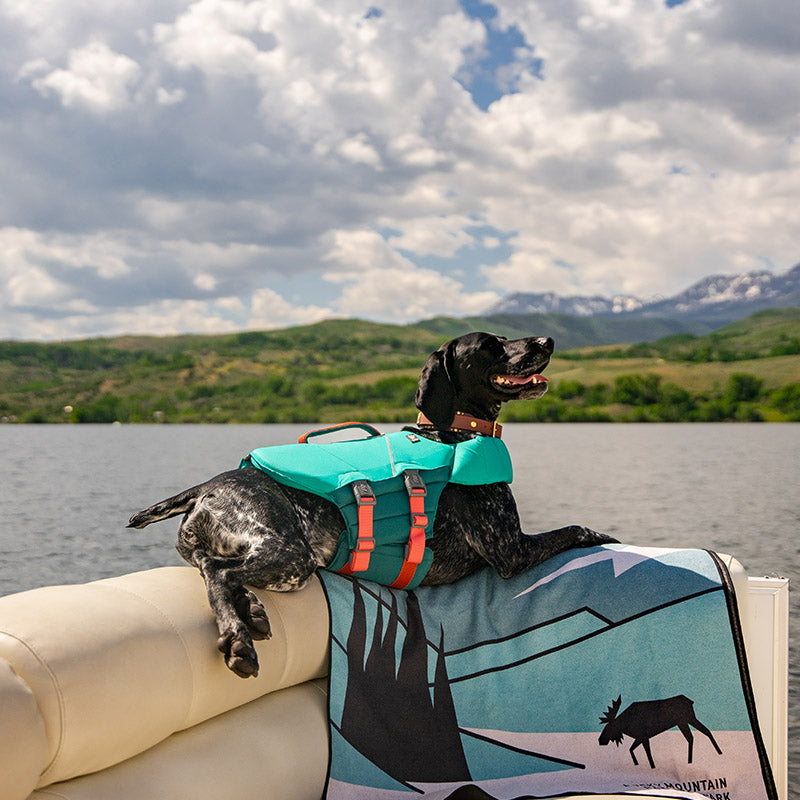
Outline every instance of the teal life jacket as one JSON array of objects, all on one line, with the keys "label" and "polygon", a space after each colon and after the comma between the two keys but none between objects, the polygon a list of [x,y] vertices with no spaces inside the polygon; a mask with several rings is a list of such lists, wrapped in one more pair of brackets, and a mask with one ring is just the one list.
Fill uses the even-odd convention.
[{"label": "teal life jacket", "polygon": [[[363,578],[396,588],[414,588],[426,575],[434,556],[426,542],[433,534],[433,523],[441,493],[447,483],[478,485],[512,481],[512,465],[507,449],[499,438],[480,436],[455,444],[442,444],[405,430],[384,435],[371,426],[360,423],[347,423],[305,434],[298,444],[269,446],[256,449],[241,461],[240,467],[255,466],[282,484],[316,494],[337,504],[347,526],[340,535],[336,551],[326,569]],[[360,427],[370,434],[367,438],[323,443],[309,442],[309,437],[350,427]]]}]

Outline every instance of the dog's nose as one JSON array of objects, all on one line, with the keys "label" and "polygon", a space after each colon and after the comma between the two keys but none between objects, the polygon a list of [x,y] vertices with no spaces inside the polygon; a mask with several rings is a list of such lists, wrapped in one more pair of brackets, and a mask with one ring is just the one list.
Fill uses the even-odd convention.
[{"label": "dog's nose", "polygon": [[536,339],[537,344],[539,344],[548,354],[552,354],[554,350],[554,340],[549,337],[541,337]]}]

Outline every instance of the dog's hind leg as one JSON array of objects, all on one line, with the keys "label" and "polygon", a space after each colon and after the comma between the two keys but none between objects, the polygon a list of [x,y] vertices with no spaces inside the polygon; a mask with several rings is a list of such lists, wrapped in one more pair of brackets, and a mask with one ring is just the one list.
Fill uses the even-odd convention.
[{"label": "dog's hind leg", "polygon": [[216,619],[219,635],[217,646],[224,657],[226,665],[239,677],[257,676],[259,667],[253,640],[267,639],[271,637],[271,629],[267,613],[256,595],[245,587],[245,583],[265,589],[282,592],[300,589],[306,584],[316,568],[316,562],[309,547],[306,557],[300,560],[295,552],[289,565],[264,563],[263,554],[236,559],[215,559],[200,551],[192,553],[192,561],[198,568],[205,582],[209,603]]},{"label": "dog's hind leg", "polygon": [[219,633],[217,647],[224,656],[226,664],[235,674],[245,678],[258,675],[258,660],[252,639],[262,639],[271,637],[271,630],[266,612],[256,597],[242,586],[241,582],[234,577],[241,565],[241,560],[227,562],[212,558],[199,551],[194,551],[192,560],[199,570],[205,583],[209,603],[216,620]]}]

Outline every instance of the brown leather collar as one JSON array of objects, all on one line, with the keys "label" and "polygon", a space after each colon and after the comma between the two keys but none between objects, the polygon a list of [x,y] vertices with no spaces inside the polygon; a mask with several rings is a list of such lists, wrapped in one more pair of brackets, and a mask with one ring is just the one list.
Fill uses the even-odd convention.
[{"label": "brown leather collar", "polygon": [[[496,422],[481,419],[464,414],[460,412],[456,412],[455,416],[448,429],[452,431],[462,431],[475,433],[496,438],[501,438],[502,432],[502,426]],[[419,412],[417,420],[417,426],[424,428],[437,428],[422,412]]]}]

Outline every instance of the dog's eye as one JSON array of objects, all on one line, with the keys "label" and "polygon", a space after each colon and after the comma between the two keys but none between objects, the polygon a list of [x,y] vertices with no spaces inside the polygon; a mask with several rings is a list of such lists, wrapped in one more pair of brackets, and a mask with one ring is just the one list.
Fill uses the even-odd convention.
[{"label": "dog's eye", "polygon": [[504,342],[509,341],[503,337],[495,337],[497,338],[487,339],[482,345],[482,349],[491,354],[495,358],[501,357],[505,352]]}]

